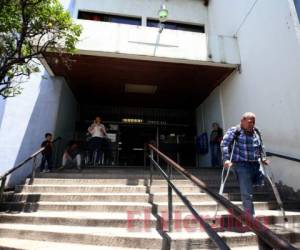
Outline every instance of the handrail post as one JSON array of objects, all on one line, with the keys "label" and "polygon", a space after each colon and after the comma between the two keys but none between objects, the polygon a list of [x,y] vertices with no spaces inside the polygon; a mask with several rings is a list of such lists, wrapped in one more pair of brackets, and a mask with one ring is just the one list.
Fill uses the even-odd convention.
[{"label": "handrail post", "polygon": [[171,164],[167,164],[168,174],[170,180],[173,179],[173,175],[172,166],[169,165]]},{"label": "handrail post", "polygon": [[6,182],[6,178],[8,178],[6,176],[2,178],[0,189],[0,202],[3,202],[4,195],[4,191]]},{"label": "handrail post", "polygon": [[[170,186],[168,181],[168,220],[169,232],[172,232],[173,230],[173,198],[172,189],[171,184]],[[169,170],[168,177],[169,182],[170,180],[170,170]],[[169,163],[168,165],[168,168],[170,169]]]},{"label": "handrail post", "polygon": [[31,178],[29,184],[31,185],[33,184],[36,172],[36,167],[37,169],[36,165],[37,167],[37,156],[34,156],[33,160],[32,169]]},{"label": "handrail post", "polygon": [[153,179],[153,163],[152,161],[154,158],[153,159],[154,155],[153,149],[150,149],[150,187],[152,185]]}]

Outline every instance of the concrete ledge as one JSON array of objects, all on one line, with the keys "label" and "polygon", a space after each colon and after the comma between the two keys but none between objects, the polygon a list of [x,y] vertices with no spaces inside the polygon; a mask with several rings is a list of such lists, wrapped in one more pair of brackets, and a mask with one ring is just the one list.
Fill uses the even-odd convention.
[{"label": "concrete ledge", "polygon": [[14,193],[4,195],[5,201],[10,202],[24,201],[28,202],[51,201],[57,202],[80,201],[84,201],[82,202],[91,201],[99,201],[134,202],[149,202],[149,194],[143,193],[137,193],[131,192],[133,193],[18,193],[12,194]]},{"label": "concrete ledge", "polygon": [[147,208],[151,212],[152,206],[148,203],[126,202],[38,202],[34,203],[26,202],[5,202],[0,205],[0,211],[22,211],[31,212],[43,210],[46,211],[87,211],[110,212],[124,212],[143,211]]},{"label": "concrete ledge", "polygon": [[23,240],[15,238],[0,238],[0,249],[11,250],[64,250],[68,249],[77,250],[146,250],[146,249],[150,250],[154,250],[155,249],[143,248],[127,248],[120,247],[98,246],[100,245],[95,246],[91,245],[83,244],[61,243],[45,241],[29,240]]},{"label": "concrete ledge", "polygon": [[91,227],[73,227],[69,226],[39,225],[17,224],[8,224],[0,223],[0,233],[2,237],[11,238],[15,238],[32,240],[73,243],[82,244],[123,247],[134,248],[143,248],[146,246],[150,249],[160,249],[162,245],[162,238],[156,230],[150,230],[146,232],[128,232],[128,230],[120,228],[112,230],[111,228]]},{"label": "concrete ledge", "polygon": [[61,193],[80,193],[78,192],[85,193],[97,193],[102,192],[100,193],[115,192],[122,192],[122,193],[126,192],[130,193],[131,192],[146,192],[146,187],[144,186],[138,186],[116,185],[32,185],[34,186],[28,185],[24,185],[22,186],[17,186],[16,188],[16,192],[24,192],[45,193],[54,193],[52,192]]},{"label": "concrete ledge", "polygon": [[99,227],[124,228],[132,229],[137,230],[143,230],[145,226],[154,229],[156,228],[156,218],[149,212],[146,217],[142,210],[140,214],[133,214],[132,218],[130,217],[131,215],[127,213],[93,212],[70,212],[58,211],[60,212],[38,211],[40,212],[28,213],[0,213],[0,217],[1,223],[35,224],[36,225],[55,225],[76,226]]}]

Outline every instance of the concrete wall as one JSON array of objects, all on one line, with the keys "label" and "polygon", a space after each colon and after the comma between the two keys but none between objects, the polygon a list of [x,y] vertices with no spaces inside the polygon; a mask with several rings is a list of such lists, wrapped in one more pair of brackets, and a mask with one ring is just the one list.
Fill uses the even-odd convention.
[{"label": "concrete wall", "polygon": [[[207,7],[203,6],[203,1],[195,0],[174,0],[166,2],[169,13],[168,21],[205,25],[207,29],[205,34],[193,32],[179,31],[166,29],[159,35],[157,27],[148,27],[81,20],[76,21],[83,26],[83,33],[78,45],[79,53],[84,54],[111,56],[144,56],[142,59],[147,59],[145,56],[153,58],[162,58],[161,60],[169,58],[181,59],[181,62],[198,63],[201,61],[210,61],[219,63],[238,64],[240,63],[237,41],[233,37],[225,36],[218,34],[210,34],[209,27],[207,20]],[[158,0],[101,0],[101,2],[96,0],[86,1],[79,0],[75,1],[67,0],[61,1],[67,9],[71,12],[74,18],[77,18],[79,10],[139,17],[143,20],[143,26],[146,26],[146,18],[157,18],[161,2]]]},{"label": "concrete wall", "polygon": [[[225,129],[238,123],[243,112],[252,111],[257,114],[257,126],[262,130],[267,150],[300,158],[300,131],[299,127],[300,119],[299,112],[300,100],[299,96],[300,90],[299,80],[300,76],[300,49],[298,36],[299,24],[295,11],[292,0],[260,0],[256,1],[240,0],[232,0],[229,7],[227,0],[211,0],[209,9],[210,31],[213,33],[231,36],[237,34],[241,59],[241,73],[235,72],[221,84],[222,101]],[[296,187],[300,172],[300,164],[298,168],[292,167],[288,163],[283,166],[282,162],[274,159],[273,166],[277,180],[281,180],[284,184]]]},{"label": "concrete wall", "polygon": [[[130,57],[130,55],[146,57],[152,57],[183,59],[184,61],[191,60],[207,61],[207,42],[206,35],[202,33],[188,32],[176,30],[171,30],[165,29],[160,35],[157,28],[136,26],[121,24],[91,21],[87,20],[76,20],[76,22],[82,25],[83,29],[80,42],[76,45],[80,54],[103,55],[113,54],[111,56],[121,57],[121,55],[126,55]],[[197,47],[193,46],[197,43]]]},{"label": "concrete wall", "polygon": [[64,82],[61,86],[60,100],[58,108],[55,132],[56,136],[60,136],[64,139],[58,143],[55,149],[55,157],[54,161],[57,166],[61,165],[62,156],[64,149],[67,145],[68,141],[74,138],[75,127],[79,112],[78,111],[78,106],[77,102],[72,93],[69,87],[63,79],[60,79]]},{"label": "concrete wall", "polygon": [[277,182],[282,182],[283,184],[293,188],[295,192],[300,190],[299,174],[300,176],[300,164],[297,162],[292,161],[276,157],[272,156],[274,157],[270,157],[270,159],[272,163],[272,168],[271,168]]},{"label": "concrete wall", "polygon": [[[41,65],[41,72],[33,74],[28,82],[22,84],[23,90],[22,94],[16,97],[5,100],[0,99],[0,106],[3,112],[2,120],[0,130],[0,175],[25,159],[38,149],[44,137],[45,132],[51,132],[56,136],[60,135],[66,138],[70,136],[71,132],[74,128],[70,123],[75,123],[74,108],[76,112],[76,103],[72,94],[67,87],[64,79],[56,77],[50,77]],[[10,176],[10,186],[20,182],[31,172],[32,161],[24,167]],[[65,126],[70,126],[70,132]]]},{"label": "concrete wall", "polygon": [[[220,89],[218,86],[196,110],[197,130],[197,135],[199,135],[204,132],[207,132],[209,138],[212,127],[212,123],[217,122],[221,127],[223,126],[222,113],[220,98]],[[208,167],[211,166],[210,148],[209,147],[209,151],[207,154],[203,155],[198,155],[198,166],[204,167]]]},{"label": "concrete wall", "polygon": [[190,23],[199,24],[205,25],[207,21],[207,7],[204,6],[203,1],[195,0],[184,0],[186,1],[178,0],[167,1],[155,0],[88,0],[90,1],[82,0],[76,0],[74,9],[72,14],[74,18],[77,18],[78,10],[92,11],[95,12],[113,14],[136,17],[141,17],[144,26],[146,23],[146,18],[152,18],[157,19],[161,3],[165,3],[169,12],[169,16],[168,20],[173,21],[178,21],[186,23]]}]

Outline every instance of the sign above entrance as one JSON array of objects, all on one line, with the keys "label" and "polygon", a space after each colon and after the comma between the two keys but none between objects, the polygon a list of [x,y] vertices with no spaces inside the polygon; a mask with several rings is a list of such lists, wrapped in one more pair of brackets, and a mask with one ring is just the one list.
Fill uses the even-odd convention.
[{"label": "sign above entrance", "polygon": [[142,123],[145,121],[142,119],[135,119],[127,118],[123,118],[122,121],[124,123],[132,123],[136,124],[138,123]]}]

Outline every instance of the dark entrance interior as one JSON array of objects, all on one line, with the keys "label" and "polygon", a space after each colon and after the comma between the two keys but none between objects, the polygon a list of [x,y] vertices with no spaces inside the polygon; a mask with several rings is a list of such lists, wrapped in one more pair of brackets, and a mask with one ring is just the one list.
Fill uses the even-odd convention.
[{"label": "dark entrance interior", "polygon": [[79,113],[76,128],[75,138],[84,142],[86,138],[86,130],[97,114],[101,116],[108,130],[112,144],[113,156],[112,164],[119,165],[143,165],[145,161],[143,148],[145,143],[152,141],[163,151],[184,166],[195,166],[195,138],[196,134],[195,115],[195,110],[212,91],[218,85],[235,69],[230,66],[222,66],[209,63],[196,65],[192,64],[156,61],[155,56],[152,61],[146,59],[137,59],[82,55],[74,55],[70,56],[72,60],[68,66],[63,63],[58,55],[51,53],[43,55],[54,74],[65,78],[79,105]]},{"label": "dark entrance interior", "polygon": [[119,165],[127,165],[131,166],[140,165],[138,166],[146,165],[146,161],[145,148],[147,142],[156,141],[156,131],[155,127],[142,126],[136,125],[131,126],[121,126],[120,131],[120,141],[121,143],[119,149]]},{"label": "dark entrance interior", "polygon": [[194,118],[194,111],[190,109],[168,109],[114,106],[104,106],[82,105],[80,110],[81,115],[76,127],[76,139],[84,144],[87,138],[86,134],[88,126],[92,123],[92,118],[98,115],[102,117],[104,125],[106,126],[111,145],[112,155],[112,161],[108,164],[126,166],[140,166],[147,165],[147,158],[145,154],[145,146],[149,143],[155,144],[175,160],[186,166],[195,166],[195,152],[194,139],[196,132]]}]

